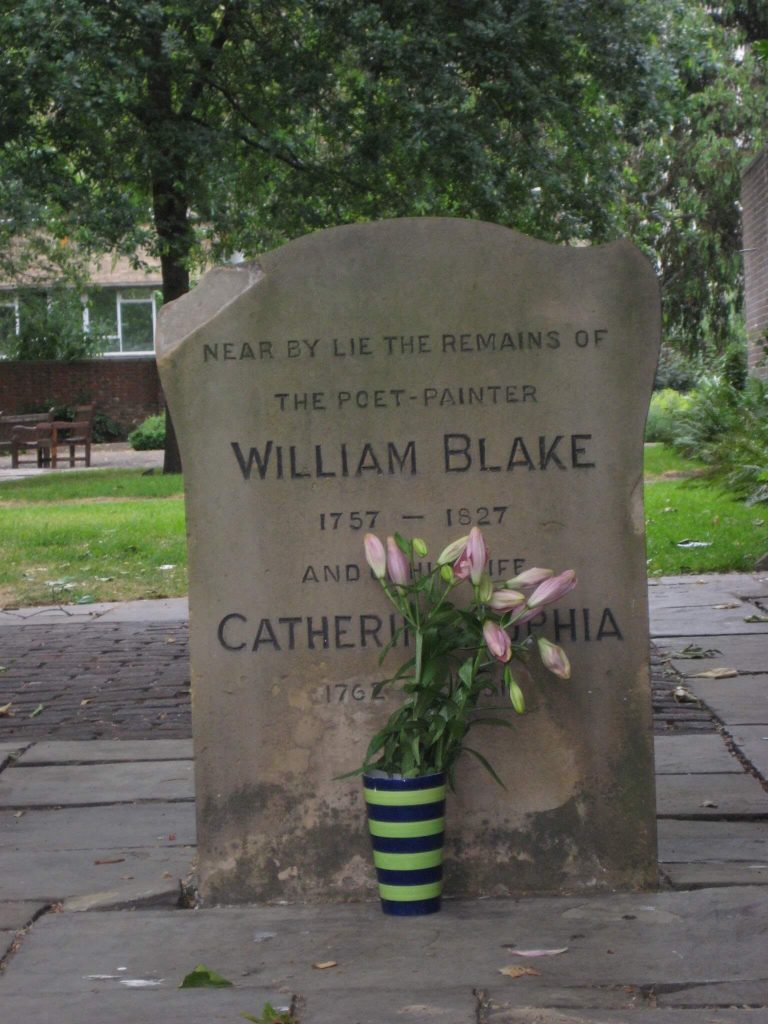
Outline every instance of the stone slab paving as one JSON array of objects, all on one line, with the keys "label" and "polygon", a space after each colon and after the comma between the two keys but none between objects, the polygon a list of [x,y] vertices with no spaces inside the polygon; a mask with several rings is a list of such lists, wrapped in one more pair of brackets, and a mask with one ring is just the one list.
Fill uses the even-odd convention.
[{"label": "stone slab paving", "polygon": [[731,863],[715,864],[674,864],[662,866],[662,871],[667,880],[677,889],[686,889],[707,888],[715,886],[768,885],[768,859],[762,862],[738,864]]},{"label": "stone slab paving", "polygon": [[768,794],[757,779],[747,774],[661,775],[657,777],[657,812],[660,817],[709,818],[762,818],[768,820]]},{"label": "stone slab paving", "polygon": [[731,754],[721,735],[715,733],[702,735],[656,736],[654,741],[656,774],[690,774],[743,773],[744,769],[738,759]]},{"label": "stone slab paving", "polygon": [[16,762],[17,767],[36,765],[73,763],[77,764],[174,760],[191,759],[193,755],[192,740],[159,740],[125,740],[61,741],[40,742],[28,749]]},{"label": "stone slab paving", "polygon": [[126,904],[137,901],[178,895],[180,879],[186,879],[190,873],[194,852],[190,847],[154,849],[122,849],[112,846],[107,849],[93,849],[76,851],[52,849],[34,851],[5,849],[2,853],[3,872],[0,876],[0,901],[40,899],[53,904],[74,896],[90,896],[92,906]]},{"label": "stone slab paving", "polygon": [[736,677],[722,680],[688,679],[686,684],[693,694],[707,705],[729,729],[733,726],[750,725],[768,725],[768,673],[762,676]]},{"label": "stone slab paving", "polygon": [[743,635],[768,634],[768,622],[750,622],[746,621],[750,615],[761,614],[756,606],[743,604],[737,609],[728,608],[718,609],[711,606],[703,607],[693,607],[684,604],[680,607],[656,608],[651,613],[651,634],[654,638],[683,637],[692,638]]},{"label": "stone slab paving", "polygon": [[764,779],[768,780],[768,724],[764,725],[729,725],[729,733],[734,743],[739,750]]},{"label": "stone slab paving", "polygon": [[42,810],[30,809],[20,812],[0,809],[0,856],[9,848],[33,854],[40,850],[57,850],[70,851],[99,849],[104,850],[162,847],[193,846],[195,841],[194,803],[188,802],[163,803],[159,802],[82,807],[68,806]]},{"label": "stone slab paving", "polygon": [[676,637],[664,638],[659,647],[677,672],[684,677],[694,677],[702,672],[725,667],[734,668],[741,674],[768,673],[768,644],[762,633],[743,636],[721,636],[709,638],[697,638],[694,644],[704,650],[716,650],[721,653],[705,658],[674,658],[675,652],[681,652],[690,642],[690,637]]},{"label": "stone slab paving", "polygon": [[757,599],[764,597],[768,598],[768,572],[754,573],[707,573],[690,576],[686,575],[655,577],[649,579],[649,597],[652,605],[658,602],[666,595],[673,595],[705,587],[710,591],[725,592],[734,598]]},{"label": "stone slab paving", "polygon": [[17,931],[28,925],[47,906],[44,901],[14,900],[0,903],[0,931]]},{"label": "stone slab paving", "polygon": [[659,857],[662,864],[678,863],[716,864],[728,861],[736,863],[768,863],[768,826],[763,822],[749,822],[671,819],[662,819],[657,822]]},{"label": "stone slab paving", "polygon": [[692,1010],[668,1009],[635,1009],[621,1013],[614,1011],[563,1011],[528,1007],[514,1008],[493,1004],[486,1011],[478,1024],[622,1024],[627,1021],[636,1024],[768,1024],[768,1010],[730,1008],[708,1008],[704,1014],[701,1009]]},{"label": "stone slab paving", "polygon": [[[376,905],[265,907],[220,910],[44,915],[8,965],[0,990],[12,1020],[43,992],[61,1012],[56,1023],[125,1019],[104,1016],[105,1008],[128,979],[157,983],[130,994],[135,1020],[211,1020],[194,1014],[216,1007],[252,1012],[269,993],[305,998],[305,1020],[314,1024],[365,1021],[374,1024],[435,1019],[427,1010],[435,992],[453,1008],[452,1020],[479,1020],[478,1014],[463,1017],[474,991],[481,990],[492,1006],[632,1010],[650,1005],[712,1008],[739,1004],[768,1005],[768,981],[760,932],[768,915],[768,888],[754,886],[678,893],[628,894],[620,896],[447,903],[440,916],[403,921],[382,916]],[[176,988],[184,974],[200,961],[226,974],[236,985],[226,993],[210,993],[200,1002]],[[532,961],[516,958],[510,949],[567,948],[564,954]],[[512,979],[498,973],[509,964],[534,966],[539,975]],[[336,967],[317,971],[312,964],[336,960]],[[405,1007],[421,1005],[420,1015],[410,1015]],[[81,1017],[70,1015],[75,1004]]]},{"label": "stone slab paving", "polygon": [[65,805],[113,804],[138,800],[194,800],[193,765],[191,761],[167,761],[118,764],[37,766],[24,769],[16,767],[7,770],[0,775],[0,808],[22,808]]}]

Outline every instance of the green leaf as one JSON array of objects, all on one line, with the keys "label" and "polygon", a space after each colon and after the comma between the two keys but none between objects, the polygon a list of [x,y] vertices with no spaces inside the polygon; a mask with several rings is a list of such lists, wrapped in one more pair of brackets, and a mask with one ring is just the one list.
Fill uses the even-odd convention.
[{"label": "green leaf", "polygon": [[465,746],[464,750],[474,756],[488,772],[495,781],[504,789],[506,789],[506,787],[486,758],[475,749]]},{"label": "green leaf", "polygon": [[178,988],[187,988],[210,987],[218,988],[225,987],[230,987],[234,984],[203,964],[198,964],[182,981]]},{"label": "green leaf", "polygon": [[471,685],[474,673],[474,658],[468,658],[461,666],[458,672],[459,677],[467,686]]},{"label": "green leaf", "polygon": [[410,557],[412,548],[411,542],[395,531],[394,538],[397,545],[403,553]]}]

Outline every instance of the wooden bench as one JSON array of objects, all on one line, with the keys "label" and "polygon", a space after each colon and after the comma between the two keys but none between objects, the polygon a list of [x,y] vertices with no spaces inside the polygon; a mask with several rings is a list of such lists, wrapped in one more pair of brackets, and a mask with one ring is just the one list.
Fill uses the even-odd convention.
[{"label": "wooden bench", "polygon": [[[12,467],[17,468],[22,464],[21,453],[32,449],[36,456],[36,465],[40,468],[58,468],[58,449],[66,446],[69,450],[69,463],[73,468],[77,461],[82,461],[88,468],[91,463],[91,452],[93,421],[95,414],[95,405],[76,406],[73,421],[54,421],[52,412],[38,417],[37,422],[16,423],[12,425],[10,442]],[[84,455],[76,456],[77,446],[82,446]]]},{"label": "wooden bench", "polygon": [[18,428],[30,431],[29,437],[33,438],[36,426],[53,423],[53,409],[45,413],[0,415],[0,453],[12,453],[14,431]]}]

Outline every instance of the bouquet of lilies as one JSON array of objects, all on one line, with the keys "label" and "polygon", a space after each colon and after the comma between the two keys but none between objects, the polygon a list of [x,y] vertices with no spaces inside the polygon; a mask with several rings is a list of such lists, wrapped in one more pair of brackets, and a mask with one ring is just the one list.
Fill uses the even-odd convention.
[{"label": "bouquet of lilies", "polygon": [[[525,697],[512,669],[513,660],[525,661],[536,651],[544,666],[561,680],[570,678],[570,664],[563,649],[544,638],[529,636],[523,643],[511,640],[510,627],[526,623],[574,588],[577,579],[571,569],[557,575],[550,569],[532,568],[503,583],[494,585],[487,571],[488,549],[479,527],[447,546],[426,573],[419,564],[428,554],[427,545],[419,537],[409,540],[397,534],[386,539],[386,547],[376,535],[368,533],[364,540],[366,560],[388,599],[403,618],[403,625],[383,653],[381,661],[401,635],[406,632],[413,653],[392,677],[375,684],[374,696],[388,685],[398,684],[404,699],[371,741],[362,766],[354,774],[375,770],[407,778],[444,771],[453,785],[455,764],[463,751],[475,756],[498,783],[502,782],[484,755],[464,742],[470,729],[478,725],[511,725],[509,719],[494,713],[508,708],[479,704],[481,695],[499,687],[499,674],[514,712],[525,712]],[[465,583],[471,587],[471,601],[456,605],[451,598]]]}]

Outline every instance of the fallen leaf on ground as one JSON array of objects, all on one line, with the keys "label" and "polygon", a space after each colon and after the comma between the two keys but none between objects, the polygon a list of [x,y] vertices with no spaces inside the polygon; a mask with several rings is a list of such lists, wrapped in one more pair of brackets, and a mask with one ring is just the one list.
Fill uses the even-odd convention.
[{"label": "fallen leaf on ground", "polygon": [[337,961],[333,960],[328,961],[313,963],[312,966],[314,969],[323,970],[337,966]]},{"label": "fallen leaf on ground", "polygon": [[768,622],[768,615],[762,615],[754,614],[745,618],[744,621],[747,623],[764,623]]},{"label": "fallen leaf on ground", "polygon": [[14,817],[17,819],[21,819],[19,818],[23,817],[26,812],[22,810],[15,812]]},{"label": "fallen leaf on ground", "polygon": [[703,808],[717,808],[718,804],[711,800],[705,800],[699,805]]},{"label": "fallen leaf on ground", "polygon": [[693,678],[706,678],[717,679],[730,678],[740,675],[737,669],[730,667],[718,667],[709,670],[703,671],[694,675]]},{"label": "fallen leaf on ground", "polygon": [[80,701],[80,706],[86,706],[92,703],[92,698],[88,698]]},{"label": "fallen leaf on ground", "polygon": [[509,965],[498,970],[500,971],[498,972],[513,979],[524,976],[539,976],[539,972],[532,968],[516,965]]},{"label": "fallen leaf on ground", "polygon": [[0,706],[0,716],[7,717],[12,717],[16,714],[12,709],[12,701]]},{"label": "fallen leaf on ground", "polygon": [[34,718],[38,716],[43,712],[44,708],[44,704],[39,704],[29,715],[30,718]]},{"label": "fallen leaf on ground", "polygon": [[528,957],[532,958],[539,957],[547,957],[559,955],[567,951],[569,947],[562,947],[564,948],[548,949],[518,950],[514,949],[509,951],[514,955],[521,957]]},{"label": "fallen leaf on ground", "polygon": [[680,651],[672,651],[669,657],[675,659],[701,659],[719,656],[722,652],[716,649],[706,649],[694,644],[689,644]]},{"label": "fallen leaf on ground", "polygon": [[742,606],[740,602],[732,602],[728,603],[716,604],[713,608],[717,610],[736,609]]},{"label": "fallen leaf on ground", "polygon": [[94,865],[107,865],[119,863],[126,861],[124,857],[118,857],[120,858],[102,859],[98,859],[94,861]]},{"label": "fallen leaf on ground", "polygon": [[202,987],[232,987],[233,983],[220,975],[203,964],[198,964],[180,983],[179,988]]}]

